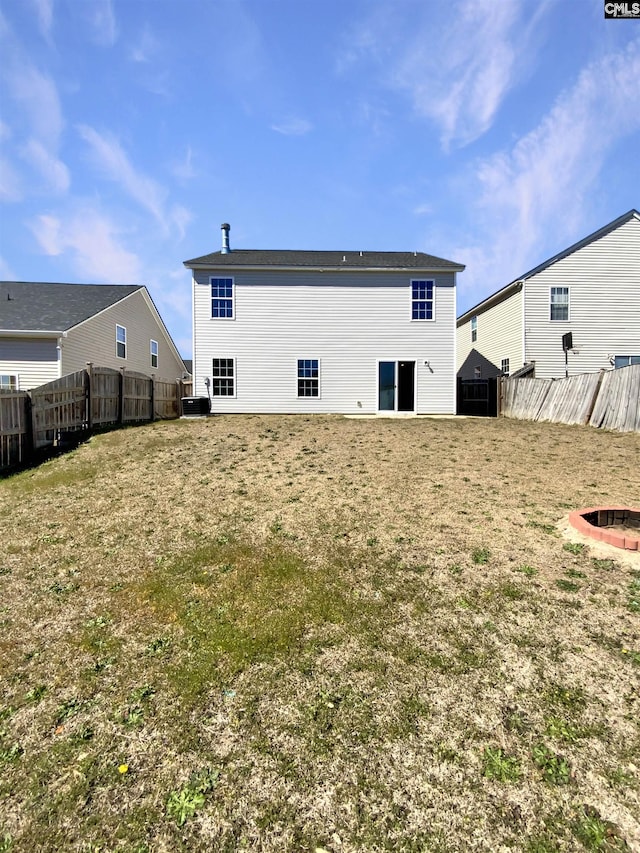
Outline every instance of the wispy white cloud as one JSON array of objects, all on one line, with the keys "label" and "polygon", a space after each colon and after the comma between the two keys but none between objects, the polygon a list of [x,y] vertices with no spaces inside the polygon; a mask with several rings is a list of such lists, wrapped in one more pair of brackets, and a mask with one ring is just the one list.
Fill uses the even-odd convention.
[{"label": "wispy white cloud", "polygon": [[148,211],[163,226],[167,226],[164,207],[167,191],[154,179],[135,169],[118,140],[110,134],[101,134],[93,128],[86,125],[79,125],[77,129],[83,140],[89,145],[96,163],[108,178],[120,185],[123,190],[144,209]]},{"label": "wispy white cloud", "polygon": [[0,279],[4,281],[15,281],[20,280],[13,270],[13,269],[5,259],[0,255]]},{"label": "wispy white cloud", "polygon": [[271,129],[283,135],[290,136],[300,136],[305,135],[311,131],[313,126],[310,122],[304,119],[300,118],[291,117],[280,123],[271,125]]},{"label": "wispy white cloud", "polygon": [[40,142],[34,139],[30,139],[22,151],[22,156],[43,178],[47,187],[57,193],[64,193],[69,189],[70,181],[69,171],[65,164]]},{"label": "wispy white cloud", "polygon": [[346,73],[359,63],[370,61],[378,68],[377,77],[390,88],[408,94],[418,115],[430,120],[438,127],[443,148],[468,145],[491,127],[506,96],[530,66],[532,47],[530,39],[549,6],[548,2],[541,3],[533,16],[522,0],[499,2],[492,0],[452,0],[446,4],[412,4],[391,7],[385,3],[375,6],[368,20],[359,22],[349,35],[349,46],[344,48],[338,60],[338,72]]},{"label": "wispy white cloud", "polygon": [[[475,215],[474,229],[479,236],[472,244],[451,247],[450,255],[468,264],[460,283],[463,291],[482,286],[486,289],[480,296],[506,283],[583,234],[585,218],[594,212],[588,201],[612,149],[630,134],[640,130],[640,39],[635,39],[622,51],[609,54],[584,68],[572,87],[564,91],[538,126],[506,150],[477,163],[475,179],[470,182],[471,208]],[[552,247],[541,254],[541,246]]]},{"label": "wispy white cloud", "polygon": [[171,211],[171,219],[178,232],[179,240],[183,239],[185,235],[187,227],[193,218],[191,211],[181,205],[174,205]]},{"label": "wispy white cloud", "polygon": [[22,200],[24,196],[24,191],[21,179],[17,171],[9,160],[4,157],[0,157],[0,200],[7,202],[17,202]]},{"label": "wispy white cloud", "polygon": [[63,220],[54,215],[41,215],[31,222],[30,226],[42,251],[49,256],[60,256],[69,255],[71,265],[78,276],[97,282],[118,282],[135,283],[141,280],[142,265],[138,256],[128,250],[121,244],[119,230],[108,217],[92,209],[85,209],[77,212],[67,219]]},{"label": "wispy white cloud", "polygon": [[114,10],[112,0],[91,0],[93,1],[82,5],[92,32],[93,41],[101,46],[110,47],[114,45],[118,37],[118,28]]},{"label": "wispy white cloud", "polygon": [[50,41],[53,22],[53,0],[31,0],[33,6],[35,10],[38,26],[43,37],[46,41]]},{"label": "wispy white cloud", "polygon": [[189,145],[186,150],[184,158],[180,161],[173,164],[171,168],[172,174],[181,181],[185,181],[193,179],[196,175],[196,172],[193,163],[193,154],[191,146]]},{"label": "wispy white cloud", "polygon": [[133,62],[140,63],[149,63],[159,51],[161,47],[159,40],[152,34],[148,26],[145,26],[138,41],[131,47],[130,56]]},{"label": "wispy white cloud", "polygon": [[56,148],[64,125],[61,105],[57,87],[53,79],[48,75],[41,73],[32,63],[25,62],[15,65],[7,74],[8,89],[14,100],[27,115],[33,135],[46,145]]},{"label": "wispy white cloud", "polygon": [[409,92],[418,113],[434,120],[441,130],[441,139],[445,148],[453,142],[464,145],[479,137],[490,127],[504,97],[516,79],[515,62],[520,46],[517,29],[520,22],[520,3],[514,1],[503,3],[492,0],[466,0],[453,10],[449,22],[429,49],[425,49],[424,31],[413,38],[402,60],[391,73],[394,84]]}]

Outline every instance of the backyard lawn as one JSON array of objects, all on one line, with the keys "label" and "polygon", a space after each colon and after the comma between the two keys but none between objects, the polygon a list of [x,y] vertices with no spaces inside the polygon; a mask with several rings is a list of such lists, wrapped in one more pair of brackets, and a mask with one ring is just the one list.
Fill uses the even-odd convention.
[{"label": "backyard lawn", "polygon": [[0,482],[0,851],[73,851],[145,853],[184,851],[413,851],[640,851],[640,555],[587,543],[562,529],[569,510],[601,504],[640,505],[640,435],[504,420],[371,420],[324,416],[221,416],[203,420],[164,422],[97,436],[70,453]]}]

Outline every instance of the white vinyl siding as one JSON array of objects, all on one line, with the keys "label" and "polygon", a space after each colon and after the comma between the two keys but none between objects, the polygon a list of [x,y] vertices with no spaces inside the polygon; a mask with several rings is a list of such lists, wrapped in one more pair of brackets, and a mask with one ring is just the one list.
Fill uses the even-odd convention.
[{"label": "white vinyl siding", "polygon": [[30,390],[60,377],[60,366],[56,338],[39,339],[19,338],[9,338],[1,337],[0,342],[0,374],[17,376],[18,389],[23,390]]},{"label": "white vinyl siding", "polygon": [[[416,364],[416,410],[421,413],[447,414],[455,411],[454,342],[452,332],[455,321],[455,273],[352,271],[335,272],[279,270],[234,271],[234,323],[211,320],[211,277],[225,277],[217,270],[194,270],[194,394],[206,396],[205,378],[210,377],[212,358],[219,354],[236,359],[236,400],[215,399],[212,410],[234,412],[298,412],[375,413],[377,409],[377,360],[414,360]],[[434,321],[426,323],[411,321],[412,280],[433,280],[433,301],[438,313]],[[321,394],[317,397],[297,397],[297,360],[309,356],[321,363]]]},{"label": "white vinyl siding", "polygon": [[[526,310],[525,315],[526,361],[536,360],[536,378],[560,378],[565,376],[565,356],[562,346],[562,334],[571,331],[574,349],[567,354],[569,375],[591,372],[612,368],[615,355],[640,352],[640,220],[633,217],[614,230],[595,240],[533,276],[526,282]],[[551,287],[568,287],[570,292],[570,320],[566,322],[550,321],[549,316],[549,296]]]},{"label": "white vinyl siding", "polygon": [[503,359],[508,360],[513,371],[523,366],[522,328],[522,314],[523,296],[520,289],[496,305],[476,315],[478,332],[476,341],[471,341],[472,318],[457,328],[457,369],[461,368],[473,349],[480,353],[499,370]]},{"label": "white vinyl siding", "polygon": [[[84,369],[88,361],[96,365],[118,369],[125,367],[129,370],[149,375],[151,371],[150,360],[150,339],[158,342],[158,365],[154,372],[158,377],[172,380],[183,377],[184,367],[166,331],[145,291],[141,289],[68,331],[67,336],[62,339],[62,375]],[[126,362],[116,356],[115,339],[115,325],[121,325],[127,329],[127,355]]]}]

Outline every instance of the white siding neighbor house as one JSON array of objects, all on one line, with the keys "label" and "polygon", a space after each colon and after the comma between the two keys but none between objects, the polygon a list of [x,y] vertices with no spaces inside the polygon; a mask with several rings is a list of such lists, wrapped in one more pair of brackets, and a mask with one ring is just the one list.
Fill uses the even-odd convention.
[{"label": "white siding neighbor house", "polygon": [[463,380],[512,374],[526,366],[532,367],[536,377],[549,379],[619,367],[640,362],[640,215],[637,210],[632,210],[516,279],[460,316],[457,321],[457,373]]},{"label": "white siding neighbor house", "polygon": [[166,379],[182,378],[185,372],[184,364],[146,288],[135,285],[98,285],[15,282],[0,282],[0,389],[28,390],[86,367],[86,362],[92,362],[97,366],[126,369]]},{"label": "white siding neighbor house", "polygon": [[455,414],[455,355],[456,275],[464,266],[422,253],[404,252],[230,250],[228,225],[224,224],[222,250],[184,262],[193,275],[194,345],[193,365],[194,395],[211,397],[213,412],[388,414],[404,413]]}]

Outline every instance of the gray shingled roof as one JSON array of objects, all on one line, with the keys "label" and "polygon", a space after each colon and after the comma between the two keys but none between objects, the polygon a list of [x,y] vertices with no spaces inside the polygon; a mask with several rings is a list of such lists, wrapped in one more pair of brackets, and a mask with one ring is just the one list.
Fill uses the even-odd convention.
[{"label": "gray shingled roof", "polygon": [[189,268],[198,267],[277,267],[337,269],[411,269],[461,271],[465,266],[451,261],[419,252],[343,251],[269,250],[234,250],[228,253],[214,252],[200,257],[185,261],[184,265]]},{"label": "gray shingled roof", "polygon": [[0,330],[31,331],[64,331],[71,328],[142,288],[140,285],[119,285],[67,284],[32,282],[12,282],[2,281],[0,285]]}]

